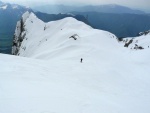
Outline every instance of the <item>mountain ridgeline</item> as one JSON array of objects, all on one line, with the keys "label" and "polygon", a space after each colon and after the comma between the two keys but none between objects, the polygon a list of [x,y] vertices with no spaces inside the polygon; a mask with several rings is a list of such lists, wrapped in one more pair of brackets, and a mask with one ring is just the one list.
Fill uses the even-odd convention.
[{"label": "mountain ridgeline", "polygon": [[[66,49],[68,50],[70,55],[71,55],[72,52],[74,53],[74,51],[72,51],[69,50],[69,48],[80,46],[81,48],[77,49],[77,51],[80,51],[80,49],[82,50],[82,45],[83,46],[87,46],[85,47],[90,48],[90,47],[91,46],[79,44],[82,42],[83,44],[84,42],[82,39],[86,40],[86,37],[91,37],[90,39],[94,41],[93,44],[96,40],[92,38],[94,38],[95,34],[99,34],[101,37],[101,31],[105,38],[106,36],[111,37],[115,39],[115,43],[117,43],[116,36],[108,32],[94,29],[88,25],[71,17],[66,18],[61,20],[55,21],[50,22],[46,23],[41,20],[33,13],[26,12],[23,16],[21,20],[17,22],[17,24],[14,37],[13,44],[12,54],[22,56],[27,56],[32,54],[37,55],[36,57],[38,57],[38,53],[37,51],[40,51],[42,48],[42,54],[48,54],[53,56],[54,54],[50,54],[51,52],[53,53],[53,51],[47,46],[49,46],[56,49],[56,53],[54,52],[56,55],[57,53],[57,51],[61,51],[62,49]],[[96,36],[96,39],[100,38],[97,36]],[[89,44],[91,42],[87,40]],[[32,51],[32,53],[30,54],[29,53]],[[39,54],[40,57],[42,55],[40,54]]]},{"label": "mountain ridgeline", "polygon": [[[138,10],[131,9],[123,6],[115,5],[94,6],[74,7],[65,6],[59,5],[58,4],[59,8],[57,8],[58,14],[52,14],[48,14],[41,12],[34,12],[31,8],[14,4],[12,4],[0,2],[0,53],[6,53],[10,54],[13,42],[13,36],[17,22],[18,21],[20,20],[22,15],[27,11],[32,12],[40,19],[45,22],[47,22],[59,20],[68,17],[72,17],[87,24],[88,25],[92,26],[94,28],[108,31],[114,34],[118,37],[120,38],[129,37],[133,37],[138,36],[139,32],[143,32],[149,30],[150,28],[150,15]],[[45,7],[48,11],[52,11],[50,12],[53,13],[53,10],[50,9],[55,7],[56,9],[56,6],[52,6],[54,7],[49,7],[49,9]],[[44,7],[40,7],[44,10]],[[62,8],[63,6],[64,10],[60,8]],[[70,12],[71,13],[66,13],[66,12]],[[42,11],[46,12],[45,10]],[[38,7],[37,10],[39,10]]]},{"label": "mountain ridgeline", "polygon": [[67,13],[65,14],[61,13],[57,14],[50,14],[39,12],[34,12],[35,15],[40,19],[45,22],[54,21],[62,19],[68,17],[72,17],[78,20],[83,22],[88,25],[90,25],[90,24],[86,18],[82,15],[76,14]]},{"label": "mountain ridgeline", "polygon": [[[34,11],[30,8],[22,6],[16,4],[12,4],[6,3],[1,2],[0,5],[0,53],[5,53],[10,54],[11,52],[11,50],[13,42],[13,36],[17,22],[18,21],[20,20],[22,16],[26,11],[32,12]],[[66,17],[73,17],[80,21],[82,21],[86,23],[86,24],[90,24],[89,23],[84,16],[80,15],[63,14],[48,14],[39,12],[35,12],[35,13],[38,17],[39,18],[44,21],[46,22],[53,21],[65,18]]]},{"label": "mountain ridgeline", "polygon": [[125,6],[122,6],[114,4],[109,4],[107,5],[98,5],[92,6],[94,5],[80,6],[75,6],[59,5],[45,5],[41,6],[33,7],[33,9],[39,11],[51,14],[66,13],[75,11],[78,12],[94,12],[109,13],[126,14],[124,13],[131,14],[145,14],[145,12],[143,11],[138,10],[129,8]]},{"label": "mountain ridgeline", "polygon": [[[15,32],[13,41],[13,45],[12,54],[15,55],[24,56],[28,55],[28,52],[38,51],[41,49],[37,49],[44,46],[46,48],[42,51],[50,51],[46,49],[49,44],[55,47],[55,43],[54,45],[55,40],[60,41],[63,39],[67,41],[72,40],[76,41],[78,44],[78,40],[80,40],[82,36],[81,37],[80,32],[82,35],[89,30],[90,32],[90,29],[93,34],[94,31],[101,32],[105,32],[100,30],[94,29],[88,25],[84,23],[70,17],[71,18],[61,19],[63,20],[54,21],[46,23],[41,20],[33,13],[26,12],[23,16],[21,20],[17,22],[17,24]],[[150,43],[149,35],[150,37],[149,31],[144,31],[146,32],[141,32],[139,37],[129,38],[123,38],[125,39],[118,38],[114,35],[108,32],[106,32],[107,35],[114,40],[116,44],[118,43],[121,45],[119,46],[125,47],[132,50],[136,50],[149,49]],[[64,45],[62,41],[62,44],[56,44],[58,47],[59,49],[59,46]],[[81,29],[76,31],[77,27]],[[36,53],[38,54],[38,52],[33,52]],[[70,27],[70,28],[68,27],[69,25]],[[74,30],[75,28],[75,32]]]}]

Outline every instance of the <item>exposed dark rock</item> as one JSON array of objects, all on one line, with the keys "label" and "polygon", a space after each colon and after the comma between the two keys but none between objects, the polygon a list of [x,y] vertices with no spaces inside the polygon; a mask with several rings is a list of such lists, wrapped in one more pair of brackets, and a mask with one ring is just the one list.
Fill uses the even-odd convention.
[{"label": "exposed dark rock", "polygon": [[75,34],[70,37],[68,38],[74,38],[72,39],[77,40],[77,37],[80,37],[76,34]]},{"label": "exposed dark rock", "polygon": [[133,41],[133,39],[131,39],[128,43],[127,41],[129,40],[126,40],[126,42],[124,46],[124,47],[128,47]]},{"label": "exposed dark rock", "polygon": [[123,41],[123,38],[117,38],[118,41]]},{"label": "exposed dark rock", "polygon": [[[28,40],[27,39],[26,37],[25,39],[27,30],[25,30],[24,19],[26,19],[22,17],[20,21],[18,21],[15,34],[14,33],[13,42],[12,53],[13,55],[17,55],[20,49],[21,44],[24,39]],[[31,14],[28,12],[25,14],[29,16]],[[27,48],[25,47],[21,48],[24,50]]]},{"label": "exposed dark rock", "polygon": [[142,32],[141,32],[137,35],[139,36],[146,35],[150,33],[150,30]]}]

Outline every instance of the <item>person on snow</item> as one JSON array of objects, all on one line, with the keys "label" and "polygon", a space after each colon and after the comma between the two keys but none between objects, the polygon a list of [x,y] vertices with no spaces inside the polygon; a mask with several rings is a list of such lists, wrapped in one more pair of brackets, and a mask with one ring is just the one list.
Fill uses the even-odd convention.
[{"label": "person on snow", "polygon": [[82,57],[80,61],[82,64],[83,60]]}]

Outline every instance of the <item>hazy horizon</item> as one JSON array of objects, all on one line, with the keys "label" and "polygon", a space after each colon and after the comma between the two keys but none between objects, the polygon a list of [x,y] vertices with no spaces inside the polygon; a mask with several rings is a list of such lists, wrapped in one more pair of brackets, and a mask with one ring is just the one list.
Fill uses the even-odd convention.
[{"label": "hazy horizon", "polygon": [[33,1],[27,0],[0,0],[0,1],[9,3],[13,3],[26,6],[32,7],[46,5],[65,5],[78,6],[93,5],[101,5],[114,4],[124,6],[135,9],[142,10],[148,12],[150,12],[150,0],[144,0],[138,1],[138,5],[137,3],[137,0],[128,1],[128,2],[125,0],[100,0],[102,1],[96,0],[89,0],[88,2],[85,0],[70,0],[72,1],[68,0],[41,0],[43,1],[37,0],[31,0]]}]

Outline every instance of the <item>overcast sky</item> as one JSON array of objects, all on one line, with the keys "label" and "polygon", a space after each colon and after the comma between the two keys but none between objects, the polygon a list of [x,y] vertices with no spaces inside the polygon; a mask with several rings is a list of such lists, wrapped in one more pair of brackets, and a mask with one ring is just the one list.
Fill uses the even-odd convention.
[{"label": "overcast sky", "polygon": [[150,11],[150,0],[0,0],[0,1],[4,2],[17,3],[22,5],[26,5],[31,7],[32,6],[37,5],[52,4],[57,4],[72,5],[94,5],[109,4],[117,4],[130,7],[133,8],[141,9],[145,10]]}]

